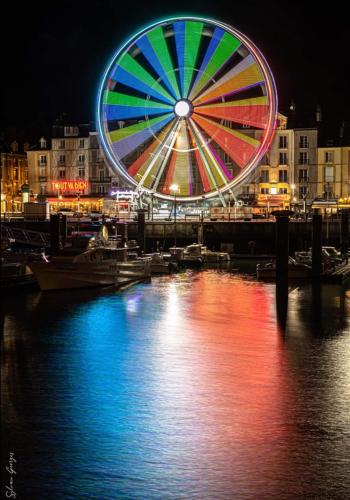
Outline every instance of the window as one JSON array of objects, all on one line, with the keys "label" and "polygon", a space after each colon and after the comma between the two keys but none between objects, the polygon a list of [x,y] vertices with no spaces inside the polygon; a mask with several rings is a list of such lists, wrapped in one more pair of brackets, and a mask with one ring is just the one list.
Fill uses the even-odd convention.
[{"label": "window", "polygon": [[97,163],[98,161],[98,157],[97,152],[96,150],[92,150],[92,161],[93,163]]},{"label": "window", "polygon": [[78,164],[84,164],[85,162],[85,155],[79,155],[78,158]]},{"label": "window", "polygon": [[308,180],[308,173],[307,169],[300,169],[299,172],[299,182],[304,182]]},{"label": "window", "polygon": [[100,170],[99,173],[99,178],[100,182],[104,182],[105,178],[104,174],[104,170]]},{"label": "window", "polygon": [[286,188],[279,188],[279,194],[288,194],[288,189]]},{"label": "window", "polygon": [[60,140],[59,147],[61,149],[65,149],[65,140]]},{"label": "window", "polygon": [[78,173],[78,177],[81,178],[85,178],[85,168],[83,167],[79,167]]},{"label": "window", "polygon": [[65,163],[65,155],[60,155],[59,158],[59,164],[64,165]]},{"label": "window", "polygon": [[299,140],[299,147],[302,148],[307,148],[309,147],[309,143],[308,136],[302,135]]},{"label": "window", "polygon": [[288,182],[288,171],[286,170],[279,170],[279,182]]},{"label": "window", "polygon": [[40,148],[42,149],[46,149],[47,145],[47,142],[45,138],[43,137],[42,137],[39,142],[40,144]]},{"label": "window", "polygon": [[334,161],[334,152],[332,151],[326,151],[325,154],[325,163],[333,163]]},{"label": "window", "polygon": [[325,167],[324,171],[324,175],[325,181],[326,183],[330,182],[334,182],[334,168],[332,167]]},{"label": "window", "polygon": [[79,128],[74,126],[65,126],[64,129],[64,136],[77,136],[79,133]]},{"label": "window", "polygon": [[288,156],[286,152],[280,152],[279,155],[279,164],[282,165],[287,165],[288,163]]},{"label": "window", "polygon": [[306,186],[301,186],[299,190],[299,197],[301,198],[305,198],[306,196],[308,191]]},{"label": "window", "polygon": [[105,188],[102,184],[102,186],[98,186],[98,193],[100,194],[104,194],[105,192]]},{"label": "window", "polygon": [[283,135],[281,136],[279,136],[279,148],[282,149],[286,149],[288,147],[287,144],[287,136]]},{"label": "window", "polygon": [[308,152],[300,152],[299,155],[299,164],[304,165],[308,164],[309,160],[308,157]]},{"label": "window", "polygon": [[85,143],[84,139],[80,139],[79,142],[79,148],[83,148],[85,147]]},{"label": "window", "polygon": [[262,170],[261,173],[261,182],[269,182],[269,170]]},{"label": "window", "polygon": [[60,168],[59,171],[59,177],[60,179],[64,179],[66,176],[65,168]]},{"label": "window", "polygon": [[41,165],[46,166],[47,164],[47,159],[46,155],[40,155],[39,158],[39,165]]},{"label": "window", "polygon": [[18,168],[15,168],[14,171],[14,180],[16,180],[17,182],[18,178]]},{"label": "window", "polygon": [[269,194],[269,188],[261,188],[261,194]]}]

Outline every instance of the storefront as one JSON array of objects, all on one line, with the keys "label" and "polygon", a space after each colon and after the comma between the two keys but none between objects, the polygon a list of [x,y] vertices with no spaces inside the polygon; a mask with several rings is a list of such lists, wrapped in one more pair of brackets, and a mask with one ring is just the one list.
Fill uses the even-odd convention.
[{"label": "storefront", "polygon": [[271,213],[271,211],[276,210],[285,209],[289,209],[290,205],[290,197],[288,194],[284,194],[268,195],[260,194],[258,197],[257,207],[258,206],[262,212]]},{"label": "storefront", "polygon": [[78,196],[65,196],[61,195],[57,197],[48,197],[47,200],[50,206],[50,213],[56,213],[62,209],[67,209],[71,210],[76,213],[88,214],[94,211],[102,211],[103,207],[103,203],[104,199],[100,197]]}]

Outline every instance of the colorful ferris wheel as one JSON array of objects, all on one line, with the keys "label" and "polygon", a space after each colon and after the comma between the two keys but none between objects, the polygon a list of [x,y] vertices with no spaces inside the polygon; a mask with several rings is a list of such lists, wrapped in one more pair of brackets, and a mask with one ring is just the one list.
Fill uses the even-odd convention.
[{"label": "colorful ferris wheel", "polygon": [[153,193],[160,198],[171,199],[176,194],[178,199],[185,201],[214,197],[238,186],[252,173],[269,146],[273,137],[277,112],[277,93],[272,73],[263,55],[245,35],[222,22],[192,17],[185,17],[166,20],[153,24],[134,36],[118,50],[105,73],[99,92],[97,121],[100,138],[112,168],[138,190]]}]

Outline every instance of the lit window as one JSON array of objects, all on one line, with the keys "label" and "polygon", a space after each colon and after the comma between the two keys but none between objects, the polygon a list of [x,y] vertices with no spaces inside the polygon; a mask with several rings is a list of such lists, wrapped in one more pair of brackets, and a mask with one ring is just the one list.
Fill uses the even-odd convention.
[{"label": "lit window", "polygon": [[333,163],[334,161],[334,152],[332,151],[326,151],[325,154],[325,163]]},{"label": "lit window", "polygon": [[287,147],[287,136],[284,135],[279,137],[279,148],[282,149],[286,149]]},{"label": "lit window", "polygon": [[309,143],[308,136],[302,135],[299,140],[299,147],[302,148],[307,148],[309,147]]}]

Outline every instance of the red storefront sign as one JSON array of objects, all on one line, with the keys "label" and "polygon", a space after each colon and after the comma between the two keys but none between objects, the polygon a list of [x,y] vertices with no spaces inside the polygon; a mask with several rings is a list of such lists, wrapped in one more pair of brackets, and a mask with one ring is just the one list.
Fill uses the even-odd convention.
[{"label": "red storefront sign", "polygon": [[53,189],[58,191],[60,192],[75,191],[73,192],[82,191],[86,191],[88,188],[88,184],[90,184],[86,181],[74,180],[60,180],[58,181],[52,181],[52,185]]}]

